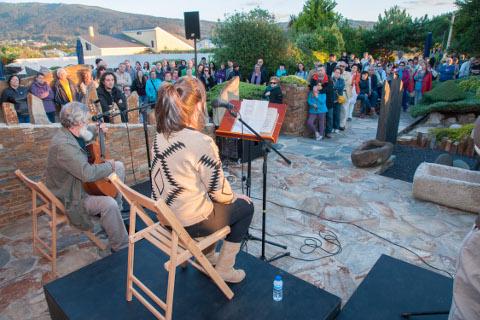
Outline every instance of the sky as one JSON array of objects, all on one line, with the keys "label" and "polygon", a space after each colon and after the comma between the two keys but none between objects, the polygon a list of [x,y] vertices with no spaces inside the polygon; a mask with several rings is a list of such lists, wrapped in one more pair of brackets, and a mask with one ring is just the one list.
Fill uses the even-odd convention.
[{"label": "sky", "polygon": [[[173,1],[174,5],[164,0],[106,0],[102,1],[94,0],[42,0],[38,1],[32,0],[6,0],[13,3],[26,2],[81,4],[99,6],[124,12],[144,14],[162,17],[177,18],[183,19],[183,11],[200,11],[200,19],[214,21],[223,20],[224,16],[235,11],[247,11],[256,7],[264,8],[275,14],[277,21],[286,22],[292,14],[297,15],[302,9],[304,1],[300,0],[180,0]],[[396,5],[406,9],[413,17],[419,17],[427,14],[431,16],[440,14],[455,10],[454,0],[377,0],[373,1],[345,0],[337,0],[336,11],[340,13],[345,17],[355,20],[377,21],[378,17],[384,10]]]}]

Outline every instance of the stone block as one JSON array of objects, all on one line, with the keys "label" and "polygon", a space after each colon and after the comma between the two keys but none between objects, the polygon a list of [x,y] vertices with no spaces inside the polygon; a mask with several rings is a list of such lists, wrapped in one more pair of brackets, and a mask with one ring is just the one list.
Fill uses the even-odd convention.
[{"label": "stone block", "polygon": [[469,124],[474,123],[476,119],[476,115],[473,113],[469,113],[467,114],[459,114],[458,117],[458,122],[463,125],[465,124]]},{"label": "stone block", "polygon": [[467,170],[458,168],[424,162],[416,170],[413,181],[413,195],[415,198],[440,204],[449,207],[455,208],[469,212],[480,213],[480,172]]},{"label": "stone block", "polygon": [[35,124],[49,124],[51,123],[47,117],[43,103],[43,101],[39,98],[30,93],[29,93],[27,97],[30,119],[30,123]]},{"label": "stone block", "polygon": [[14,104],[5,102],[1,104],[3,119],[3,120],[7,125],[11,125],[18,124],[18,119]]},{"label": "stone block", "polygon": [[351,159],[353,164],[357,167],[371,167],[382,164],[389,159],[393,151],[393,143],[385,142],[377,140],[370,140],[363,143],[351,153]]},{"label": "stone block", "polygon": [[456,117],[448,117],[450,118],[445,118],[443,122],[444,126],[449,127],[453,124],[456,124],[457,122],[457,121]]},{"label": "stone block", "polygon": [[435,112],[431,112],[433,113],[430,113],[429,117],[425,123],[427,125],[434,125],[432,126],[440,125],[442,122],[444,118],[444,117],[441,113]]}]

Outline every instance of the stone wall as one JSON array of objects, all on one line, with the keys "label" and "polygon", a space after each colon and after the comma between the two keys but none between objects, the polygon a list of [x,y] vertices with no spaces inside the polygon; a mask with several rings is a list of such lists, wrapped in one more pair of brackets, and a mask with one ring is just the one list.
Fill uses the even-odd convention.
[{"label": "stone wall", "polygon": [[288,106],[281,132],[281,134],[302,136],[310,134],[307,129],[306,124],[308,113],[308,109],[307,100],[309,91],[308,87],[291,84],[281,84],[282,91],[284,96],[283,103],[287,104]]},{"label": "stone wall", "polygon": [[[15,219],[29,214],[31,209],[31,193],[14,174],[15,169],[20,169],[28,176],[36,180],[42,179],[51,138],[60,126],[59,124],[43,125],[36,125],[26,124],[10,126],[0,123],[0,227]],[[110,125],[107,140],[111,158],[122,161],[125,165],[127,173],[127,184],[133,184],[134,180],[126,124]],[[131,124],[128,126],[130,133],[130,142],[132,150],[133,165],[137,182],[146,181],[148,177],[148,172],[143,125],[135,125]],[[154,126],[149,126],[149,133],[150,141],[154,136],[155,130]]]},{"label": "stone wall", "polygon": [[440,141],[437,141],[430,135],[426,133],[418,132],[416,136],[409,135],[405,135],[398,138],[397,141],[398,144],[417,147],[424,148],[430,148],[447,152],[451,154],[455,154],[473,157],[475,153],[474,150],[474,143],[473,138],[469,137],[465,137],[460,141],[453,141],[445,137]]}]

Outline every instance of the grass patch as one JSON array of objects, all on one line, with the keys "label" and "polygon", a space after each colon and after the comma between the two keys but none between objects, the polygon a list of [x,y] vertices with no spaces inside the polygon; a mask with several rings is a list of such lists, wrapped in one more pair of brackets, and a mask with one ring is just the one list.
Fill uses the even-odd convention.
[{"label": "grass patch", "polygon": [[476,98],[472,96],[466,99],[458,101],[451,102],[443,101],[437,102],[430,104],[423,104],[425,103],[415,105],[410,108],[410,112],[413,117],[421,116],[428,114],[432,112],[451,113],[466,113],[471,112],[480,113],[480,98]]},{"label": "grass patch", "polygon": [[[240,82],[239,89],[240,99],[261,100],[266,87],[262,85],[257,85],[251,84],[244,82]],[[224,83],[214,86],[207,94],[207,104],[208,110],[210,113],[212,108],[211,103],[214,99],[218,98],[226,83]]]},{"label": "grass patch", "polygon": [[308,86],[308,82],[306,80],[295,75],[288,75],[290,76],[285,76],[280,78],[280,82],[283,84],[295,84],[300,86],[304,86],[304,87]]},{"label": "grass patch", "polygon": [[472,93],[478,92],[476,91],[480,89],[480,76],[472,76],[467,78],[461,79],[459,80],[458,84],[461,89],[466,92],[474,92]]},{"label": "grass patch", "polygon": [[467,98],[466,92],[461,89],[458,84],[453,80],[449,80],[438,84],[435,88],[428,92],[424,94],[423,98],[422,103],[427,104],[438,102],[451,102],[456,101],[463,100]]},{"label": "grass patch", "polygon": [[474,124],[468,124],[458,128],[435,128],[430,130],[430,133],[435,136],[436,140],[440,141],[445,137],[453,141],[460,141],[464,138],[470,136],[474,128]]}]

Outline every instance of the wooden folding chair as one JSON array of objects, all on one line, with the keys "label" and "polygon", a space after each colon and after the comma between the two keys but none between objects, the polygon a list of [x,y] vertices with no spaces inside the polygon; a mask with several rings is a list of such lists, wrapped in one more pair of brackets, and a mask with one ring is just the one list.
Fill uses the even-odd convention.
[{"label": "wooden folding chair", "polygon": [[[228,299],[232,299],[234,294],[205,256],[202,251],[230,233],[230,227],[226,226],[198,242],[192,238],[178,220],[175,215],[162,200],[155,201],[135,191],[124,184],[116,174],[111,174],[109,178],[130,205],[129,247],[128,252],[127,287],[126,297],[127,301],[131,301],[133,295],[151,312],[159,319],[171,320],[172,314],[176,267],[187,261],[202,272],[209,276]],[[135,243],[145,238],[171,258],[163,265],[168,272],[166,302],[162,300],[133,275],[134,255]],[[163,315],[134,288],[134,284],[141,290],[164,311]],[[135,223],[137,214],[144,221],[147,227],[137,232],[135,230]],[[145,212],[144,208],[153,211],[160,222],[155,223]]]},{"label": "wooden folding chair", "polygon": [[[62,202],[41,182],[36,182],[28,178],[21,170],[17,169],[15,172],[16,176],[29,188],[31,189],[32,195],[32,209],[33,243],[33,251],[38,251],[50,261],[52,265],[52,273],[56,276],[56,269],[57,249],[56,245],[57,237],[57,226],[63,223],[68,223],[65,208]],[[51,231],[51,245],[49,245],[38,236],[38,217],[46,213],[50,219],[49,224]],[[91,232],[89,231],[82,231],[94,244],[102,250],[105,250],[106,245]],[[38,199],[42,204],[40,205],[37,204]]]}]

